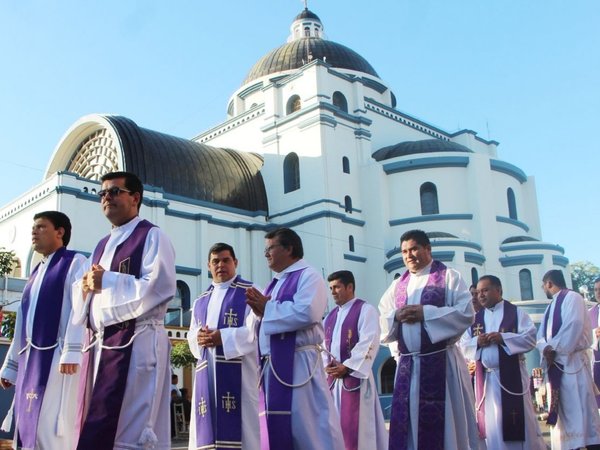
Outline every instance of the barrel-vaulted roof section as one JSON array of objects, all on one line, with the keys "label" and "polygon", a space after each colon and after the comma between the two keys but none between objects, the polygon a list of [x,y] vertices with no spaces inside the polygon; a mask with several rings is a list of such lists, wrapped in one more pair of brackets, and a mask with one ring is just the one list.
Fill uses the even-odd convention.
[{"label": "barrel-vaulted roof section", "polygon": [[[59,145],[48,169],[74,171],[81,176],[88,177],[89,170],[76,170],[73,162],[78,160],[78,151],[86,147],[85,143],[88,133],[77,132],[77,143],[71,136],[79,130],[87,130],[85,122],[94,122],[95,129],[102,127],[110,128],[111,134],[115,136],[122,166],[117,170],[126,170],[137,174],[144,184],[162,188],[167,193],[255,212],[261,211],[268,212],[268,205],[265,186],[260,171],[264,161],[258,154],[242,152],[226,148],[213,147],[141,127],[131,120],[122,116],[102,115],[91,115],[81,119],[63,139],[68,145]],[[98,179],[103,174],[94,174],[94,179]]]},{"label": "barrel-vaulted roof section", "polygon": [[264,160],[257,154],[240,152],[230,149],[212,147],[192,141],[139,127],[132,120],[119,116],[108,117],[121,138],[127,170],[137,173],[145,184],[162,187],[166,192],[251,211],[268,211],[265,186],[260,171]]}]

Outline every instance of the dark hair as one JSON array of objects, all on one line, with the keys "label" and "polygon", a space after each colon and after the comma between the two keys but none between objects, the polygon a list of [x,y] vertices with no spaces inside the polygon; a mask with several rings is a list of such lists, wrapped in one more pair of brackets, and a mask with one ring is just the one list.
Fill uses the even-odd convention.
[{"label": "dark hair", "polygon": [[265,236],[266,239],[273,239],[278,238],[278,243],[285,247],[292,247],[292,252],[291,256],[297,258],[302,258],[304,254],[302,242],[300,237],[296,232],[289,228],[278,228],[278,229],[268,232]]},{"label": "dark hair", "polygon": [[347,270],[342,270],[331,273],[328,277],[326,281],[330,282],[338,280],[346,287],[350,284],[352,284],[354,290],[356,287],[355,280],[354,276],[352,272]]},{"label": "dark hair", "polygon": [[64,229],[64,233],[62,238],[63,246],[67,246],[70,241],[71,235],[72,226],[69,217],[63,213],[58,211],[44,211],[34,215],[34,220],[44,218],[50,221],[53,225],[55,229],[62,228]]},{"label": "dark hair", "polygon": [[491,285],[500,289],[502,289],[502,285],[500,279],[497,277],[493,275],[485,275],[480,277],[478,281],[486,280],[490,282]]},{"label": "dark hair", "polygon": [[208,259],[210,262],[211,254],[215,253],[219,253],[223,251],[229,251],[233,259],[236,259],[235,253],[233,247],[228,244],[220,242],[211,246],[208,253]]},{"label": "dark hair", "polygon": [[421,230],[416,229],[414,230],[410,230],[403,233],[400,239],[401,243],[409,240],[413,240],[419,245],[424,246],[422,247],[430,246],[430,241],[426,233]]},{"label": "dark hair", "polygon": [[594,284],[599,283],[600,283],[600,278],[596,278],[594,281]]},{"label": "dark hair", "polygon": [[469,287],[469,290],[474,289],[476,289],[476,285],[475,284],[471,284]]},{"label": "dark hair", "polygon": [[552,270],[548,270],[543,277],[543,281],[544,283],[548,281],[552,282],[556,286],[561,289],[566,288],[566,284],[563,272],[557,269]]},{"label": "dark hair", "polygon": [[125,180],[125,188],[134,193],[139,193],[140,197],[138,205],[138,212],[141,206],[143,198],[143,185],[141,181],[137,175],[133,173],[129,172],[121,171],[118,171],[105,174],[101,177],[101,182],[117,179],[124,178]]}]

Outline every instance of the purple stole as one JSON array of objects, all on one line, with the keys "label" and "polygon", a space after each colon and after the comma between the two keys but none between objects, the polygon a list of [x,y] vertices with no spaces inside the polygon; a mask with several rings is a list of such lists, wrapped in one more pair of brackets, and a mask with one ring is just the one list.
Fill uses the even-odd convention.
[{"label": "purple stole", "polygon": [[[360,405],[360,384],[361,380],[355,377],[349,375],[338,381],[342,382],[340,415],[341,425],[346,450],[356,450],[358,447],[358,436]],[[358,331],[358,322],[364,301],[360,299],[356,299],[349,311],[341,327],[340,354],[340,363],[351,357],[351,351],[359,340]],[[331,344],[333,332],[337,321],[339,307],[336,307],[326,318],[324,323],[325,327],[325,341],[326,349],[331,353]],[[330,375],[327,378],[328,383],[331,389],[337,380]]]},{"label": "purple stole", "polygon": [[[214,381],[216,389],[209,385],[207,351],[206,347],[201,349],[201,356],[197,363],[195,374],[194,412],[196,421],[196,448],[203,449],[221,449],[242,448],[242,413],[241,409],[242,387],[242,358],[225,359],[222,346],[216,346],[215,351],[215,368]],[[244,321],[246,306],[246,289],[252,286],[250,282],[243,280],[238,275],[228,289],[221,305],[218,328],[239,327],[244,326]],[[213,289],[212,285],[195,303],[193,314],[196,321],[200,326],[206,325],[207,311]],[[213,397],[216,390],[216,398]]]},{"label": "purple stole", "polygon": [[[445,411],[446,367],[446,340],[432,344],[422,321],[421,328],[419,408],[418,435],[418,449],[427,450],[440,450],[444,448]],[[410,386],[413,359],[406,346],[402,334],[402,323],[398,323],[398,346],[401,354],[398,366],[391,410],[389,450],[407,450],[411,431],[410,402]],[[432,263],[428,280],[421,294],[420,305],[445,306],[445,290],[446,266],[435,259]],[[395,296],[396,300],[396,308],[401,308],[407,304],[407,288],[411,273],[407,270],[402,276],[396,286]]]},{"label": "purple stole", "polygon": [[[562,364],[555,362],[548,369],[547,373],[551,391],[551,403],[549,409],[549,414],[546,423],[549,425],[555,425],[558,418],[558,412],[560,389],[560,385],[562,377]],[[568,289],[562,289],[557,296],[555,307],[553,312],[552,337],[554,337],[558,332],[562,324],[562,318],[561,314],[563,301],[569,291]],[[543,333],[544,339],[546,339],[547,325],[548,323],[550,307],[548,307],[544,316],[543,329]]]},{"label": "purple stole", "polygon": [[[600,390],[600,351],[594,349],[593,352],[594,357],[593,364],[593,377],[596,385]],[[590,319],[592,323],[592,329],[598,328],[598,318],[600,307],[600,305],[596,305],[590,309],[589,312]],[[600,408],[600,395],[596,395],[596,400],[598,408]]]},{"label": "purple stole", "polygon": [[[125,348],[101,349],[100,358],[96,380],[93,386],[87,414],[83,419],[83,425],[77,448],[78,450],[101,449],[109,449],[113,448],[121,409],[126,386],[132,347],[128,344]],[[129,237],[116,248],[109,271],[129,274],[139,278],[147,234],[154,225],[143,219],[135,228]],[[134,335],[135,329],[135,318],[124,322],[104,327],[103,345],[110,347],[117,347],[126,345]],[[102,239],[98,244],[92,256],[92,262],[98,265],[110,235]],[[86,352],[82,368],[88,372],[83,372],[82,383],[86,383],[88,377],[93,377],[93,365],[89,359],[90,355]]]},{"label": "purple stole", "polygon": [[[268,389],[265,395],[268,434],[270,449],[294,449],[292,436],[291,417],[291,411],[293,388],[281,384],[273,374],[274,370],[286,384],[293,384],[296,331],[276,334],[270,336],[270,363],[272,367],[266,375],[268,379]],[[297,290],[299,280],[304,268],[288,273],[281,286],[274,301],[281,303],[287,301],[293,301],[293,297]],[[268,297],[276,283],[272,282],[265,292]]]},{"label": "purple stole", "polygon": [[[39,350],[31,346],[27,352],[20,353],[18,360],[19,368],[17,378],[15,397],[15,404],[18,445],[24,449],[33,449],[36,444],[36,437],[40,411],[50,371],[55,348],[44,350]],[[75,253],[62,247],[56,251],[49,264],[40,286],[37,303],[35,309],[32,330],[31,343],[38,347],[51,347],[57,343],[58,333],[62,307],[65,281]],[[31,288],[39,267],[39,263],[32,273],[23,292],[21,307],[22,319],[22,326],[21,335],[15,338],[20,339],[20,345],[23,350],[27,345],[26,326],[30,305]]]},{"label": "purple stole", "polygon": [[[524,404],[522,396],[509,394],[505,389],[501,389],[501,400],[503,431],[503,441],[525,441]],[[523,387],[520,372],[519,355],[508,355],[502,346],[498,345],[500,381],[503,386],[512,392],[523,392]],[[477,360],[475,377],[476,383],[475,387],[477,411],[477,419],[480,438],[486,438],[485,421],[485,406],[480,404],[484,395],[484,383],[485,377],[484,368],[481,360]],[[517,307],[508,301],[504,301],[503,317],[500,326],[500,332],[518,332],[518,324]],[[481,309],[476,315],[474,323],[471,327],[472,336],[475,337],[486,332],[484,317],[485,309]]]}]

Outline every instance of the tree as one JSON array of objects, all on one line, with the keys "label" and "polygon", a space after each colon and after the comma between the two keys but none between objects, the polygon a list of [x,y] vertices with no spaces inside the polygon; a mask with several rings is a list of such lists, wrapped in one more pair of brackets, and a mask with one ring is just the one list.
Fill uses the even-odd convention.
[{"label": "tree", "polygon": [[4,251],[4,247],[0,247],[0,276],[5,276],[9,274],[13,269],[15,263],[17,262],[15,252],[13,251]]},{"label": "tree", "polygon": [[576,292],[583,292],[587,291],[588,295],[588,298],[592,298],[594,290],[594,281],[598,278],[600,278],[600,268],[588,261],[579,261],[571,264],[571,273],[573,288]]},{"label": "tree", "polygon": [[191,352],[188,345],[188,341],[178,341],[173,344],[171,351],[171,358],[170,356],[171,364],[175,367],[186,367],[195,364],[196,359]]}]

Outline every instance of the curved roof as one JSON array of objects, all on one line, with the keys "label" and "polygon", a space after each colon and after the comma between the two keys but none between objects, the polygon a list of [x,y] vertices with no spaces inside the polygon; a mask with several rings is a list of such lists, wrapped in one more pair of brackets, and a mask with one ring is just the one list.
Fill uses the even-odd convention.
[{"label": "curved roof", "polygon": [[273,50],[265,55],[252,67],[243,83],[244,84],[263,76],[279,72],[297,69],[308,63],[306,53],[307,45],[313,60],[319,59],[334,67],[362,72],[379,78],[377,73],[367,60],[351,49],[335,42],[314,37],[304,37],[285,44]]},{"label": "curved roof", "polygon": [[515,236],[507,238],[500,244],[505,244],[519,242],[535,241],[539,241],[539,240],[532,237],[526,236]]},{"label": "curved roof", "polygon": [[425,139],[427,140],[411,141],[407,141],[384,147],[374,152],[371,156],[377,161],[381,161],[405,155],[443,152],[458,152],[473,153],[473,151],[462,145],[453,142],[436,139]]},{"label": "curved roof", "polygon": [[131,120],[120,116],[103,116],[113,126],[119,137],[122,149],[124,161],[123,169],[137,174],[143,183],[162,188],[169,193],[250,211],[269,211],[264,181],[260,172],[264,161],[258,154],[241,152],[226,148],[217,148],[140,127]]},{"label": "curved roof", "polygon": [[298,14],[294,20],[311,19],[321,22],[320,18],[314,13],[306,8],[299,14]]}]

